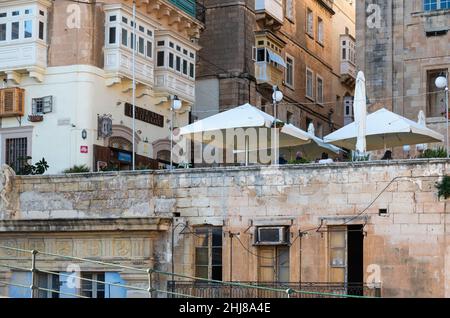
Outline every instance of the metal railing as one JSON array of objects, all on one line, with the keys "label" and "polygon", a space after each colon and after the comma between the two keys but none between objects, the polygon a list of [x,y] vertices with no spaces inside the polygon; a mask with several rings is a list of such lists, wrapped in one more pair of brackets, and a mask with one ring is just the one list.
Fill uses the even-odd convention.
[{"label": "metal railing", "polygon": [[[224,282],[157,270],[153,268],[141,268],[106,262],[97,260],[51,253],[34,250],[29,250],[6,246],[0,246],[0,255],[6,254],[7,258],[0,256],[0,286],[14,286],[29,291],[29,297],[34,298],[40,297],[40,291],[52,293],[62,296],[80,298],[90,298],[89,296],[83,295],[79,286],[72,292],[63,291],[59,288],[49,288],[45,286],[40,286],[38,275],[43,274],[73,279],[82,282],[96,283],[104,287],[119,287],[129,291],[139,291],[151,298],[163,295],[174,298],[277,298],[329,297],[358,298],[377,297],[381,296],[376,291],[370,292],[368,288],[354,287],[348,285],[340,286],[326,283],[322,285],[314,283],[297,284],[293,283],[286,283]],[[38,266],[38,259],[40,255],[46,258],[39,259],[46,262],[51,261],[72,261],[75,265],[84,262],[92,265],[101,266],[102,271],[115,269],[125,272],[139,273],[143,275],[142,287],[132,285],[82,277],[79,272],[68,273],[51,270]],[[7,279],[5,273],[14,272],[31,272],[31,279],[29,284]],[[177,281],[167,281],[167,289],[161,289],[162,282],[172,278],[181,279]],[[7,252],[14,252],[22,257],[14,258]],[[30,261],[30,267],[20,266],[24,261]]]},{"label": "metal railing", "polygon": [[[175,293],[187,294],[194,295],[201,298],[362,298],[370,298],[381,297],[381,288],[364,284],[332,283],[318,283],[314,282],[302,283],[258,282],[239,282],[242,286],[237,285],[229,286],[222,284],[215,284],[193,281],[168,281],[168,285],[167,289]],[[257,286],[261,288],[250,288],[246,286]]]}]

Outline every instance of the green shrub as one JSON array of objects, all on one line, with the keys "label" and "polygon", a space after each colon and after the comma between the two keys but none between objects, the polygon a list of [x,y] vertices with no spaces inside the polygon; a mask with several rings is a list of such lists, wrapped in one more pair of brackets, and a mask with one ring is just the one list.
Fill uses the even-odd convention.
[{"label": "green shrub", "polygon": [[450,197],[450,176],[446,175],[445,175],[442,180],[441,182],[437,182],[435,185],[435,186],[438,190],[438,196],[439,198],[443,197],[446,199]]},{"label": "green shrub", "polygon": [[312,162],[306,159],[302,158],[303,159],[298,160],[300,159],[296,159],[290,160],[289,159],[288,164],[307,164]]},{"label": "green shrub", "polygon": [[445,148],[441,147],[440,147],[436,149],[426,149],[423,154],[420,155],[419,158],[446,158],[447,156],[447,152]]},{"label": "green shrub", "polygon": [[74,166],[68,169],[64,170],[64,173],[68,174],[73,173],[83,173],[90,172],[90,168],[85,165],[74,165]]},{"label": "green shrub", "polygon": [[43,158],[39,161],[34,164],[30,164],[27,162],[33,158],[29,156],[18,159],[23,163],[23,167],[21,169],[17,169],[17,167],[12,167],[16,172],[17,175],[41,175],[45,173],[48,170],[49,166],[45,159]]}]

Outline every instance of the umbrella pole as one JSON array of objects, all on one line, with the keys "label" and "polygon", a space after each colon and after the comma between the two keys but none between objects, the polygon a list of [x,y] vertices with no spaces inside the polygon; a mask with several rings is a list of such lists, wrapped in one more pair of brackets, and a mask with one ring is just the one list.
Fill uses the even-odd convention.
[{"label": "umbrella pole", "polygon": [[249,136],[245,136],[245,166],[248,166],[249,162],[249,139],[248,141]]}]

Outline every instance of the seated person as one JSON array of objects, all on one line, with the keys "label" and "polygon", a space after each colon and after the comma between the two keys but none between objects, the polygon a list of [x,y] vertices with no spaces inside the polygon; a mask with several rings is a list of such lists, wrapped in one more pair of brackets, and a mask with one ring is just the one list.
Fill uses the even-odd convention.
[{"label": "seated person", "polygon": [[322,156],[320,161],[319,159],[319,164],[326,164],[333,163],[333,160],[332,159],[328,157],[328,154],[324,152],[323,154],[322,152]]},{"label": "seated person", "polygon": [[384,155],[381,159],[382,160],[392,160],[392,151],[388,150],[387,150]]},{"label": "seated person", "polygon": [[303,160],[302,153],[303,152],[299,151],[296,153],[296,161],[300,161]]},{"label": "seated person", "polygon": [[283,164],[287,164],[289,162],[284,158],[284,154],[281,153],[279,157],[278,163],[281,165]]}]

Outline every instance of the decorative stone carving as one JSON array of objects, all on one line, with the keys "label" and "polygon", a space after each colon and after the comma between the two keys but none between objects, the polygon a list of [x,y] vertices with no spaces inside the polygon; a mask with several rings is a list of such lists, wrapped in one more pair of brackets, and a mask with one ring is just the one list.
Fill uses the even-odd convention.
[{"label": "decorative stone carving", "polygon": [[12,181],[15,176],[15,173],[13,169],[9,166],[5,164],[3,164],[0,169],[0,200],[8,207],[10,203],[8,199],[8,194],[11,192],[12,188]]}]

